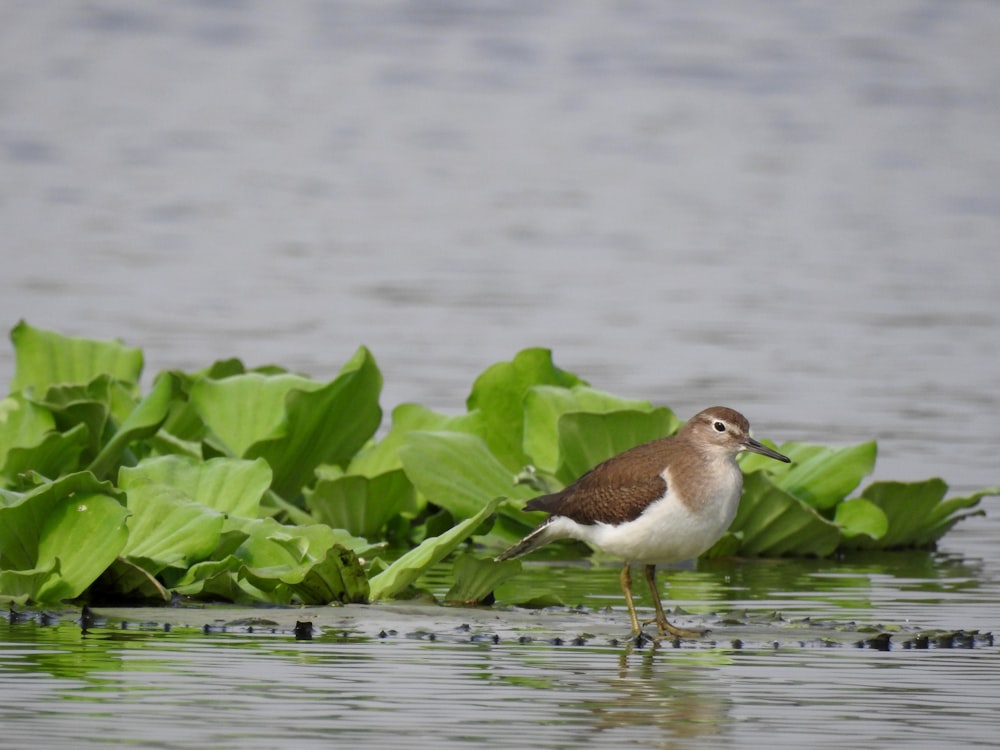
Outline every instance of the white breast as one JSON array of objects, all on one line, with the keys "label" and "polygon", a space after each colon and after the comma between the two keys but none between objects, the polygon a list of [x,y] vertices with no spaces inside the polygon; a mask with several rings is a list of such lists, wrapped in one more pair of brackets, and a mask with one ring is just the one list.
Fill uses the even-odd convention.
[{"label": "white breast", "polygon": [[733,460],[727,458],[724,465],[713,467],[706,473],[718,480],[702,487],[705,495],[690,505],[680,501],[674,493],[668,470],[664,473],[668,488],[667,495],[649,506],[638,518],[617,526],[601,523],[589,525],[578,524],[565,518],[554,519],[552,531],[557,535],[579,539],[603,551],[629,561],[646,564],[667,563],[695,558],[714,544],[728,528],[735,516],[742,490],[742,474]]}]

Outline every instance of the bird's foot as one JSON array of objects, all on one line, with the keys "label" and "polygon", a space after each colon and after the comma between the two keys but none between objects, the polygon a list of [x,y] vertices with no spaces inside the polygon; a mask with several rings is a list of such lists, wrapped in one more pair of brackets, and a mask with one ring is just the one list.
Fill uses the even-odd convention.
[{"label": "bird's foot", "polygon": [[646,625],[655,623],[657,625],[658,635],[659,639],[698,638],[705,636],[711,630],[707,629],[686,629],[675,626],[665,619],[655,618],[643,622],[642,624]]},{"label": "bird's foot", "polygon": [[631,633],[627,642],[631,648],[631,646],[638,648],[642,648],[649,643],[655,643],[656,639],[648,635],[640,629]]}]

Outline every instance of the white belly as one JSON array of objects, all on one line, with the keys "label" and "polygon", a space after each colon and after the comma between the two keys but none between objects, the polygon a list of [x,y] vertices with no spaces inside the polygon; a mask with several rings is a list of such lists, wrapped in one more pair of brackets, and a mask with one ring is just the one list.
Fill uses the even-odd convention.
[{"label": "white belly", "polygon": [[562,517],[554,519],[550,525],[553,537],[562,536],[579,539],[605,552],[632,562],[647,564],[669,563],[695,558],[712,546],[728,528],[736,513],[742,490],[742,476],[734,465],[736,471],[715,487],[713,493],[695,511],[668,492],[667,496],[655,502],[638,518],[617,526],[602,523],[583,525]]}]

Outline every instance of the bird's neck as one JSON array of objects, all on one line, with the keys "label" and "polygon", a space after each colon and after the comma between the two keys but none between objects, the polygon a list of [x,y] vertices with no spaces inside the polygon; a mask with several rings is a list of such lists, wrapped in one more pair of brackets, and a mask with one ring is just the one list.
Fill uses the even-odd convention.
[{"label": "bird's neck", "polygon": [[698,450],[687,450],[666,469],[665,476],[668,486],[668,491],[675,492],[678,498],[694,512],[703,512],[710,507],[717,506],[735,507],[742,492],[742,473],[733,456]]}]

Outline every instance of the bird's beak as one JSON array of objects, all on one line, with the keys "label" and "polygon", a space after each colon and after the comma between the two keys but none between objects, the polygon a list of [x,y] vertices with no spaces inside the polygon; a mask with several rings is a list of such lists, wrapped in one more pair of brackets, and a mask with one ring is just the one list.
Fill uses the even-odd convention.
[{"label": "bird's beak", "polygon": [[787,463],[791,463],[790,459],[784,455],[764,445],[751,437],[747,436],[743,443],[744,449],[756,453]]}]

